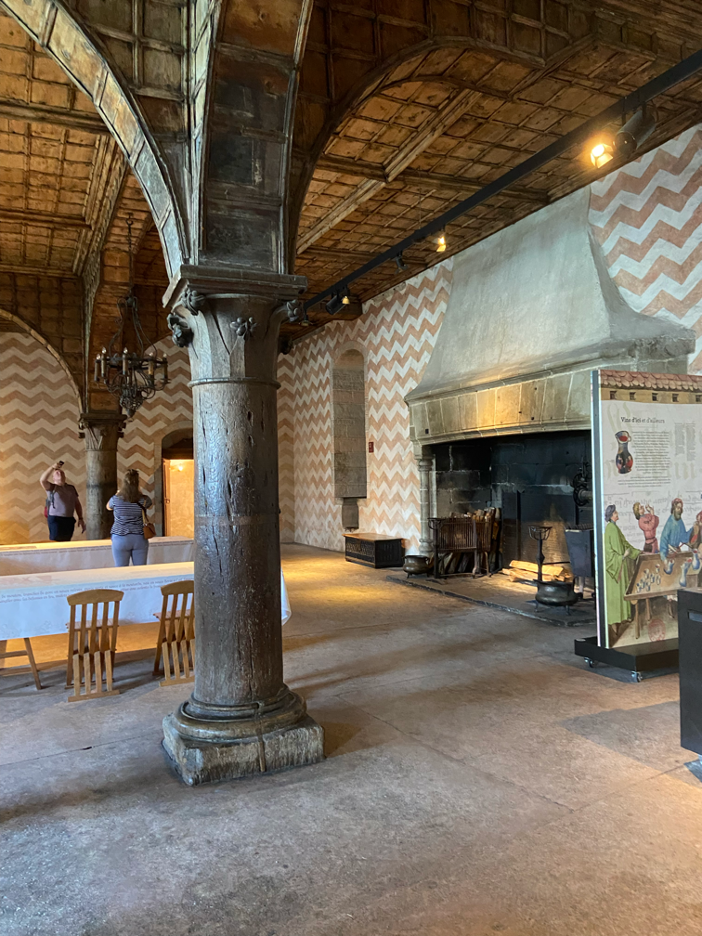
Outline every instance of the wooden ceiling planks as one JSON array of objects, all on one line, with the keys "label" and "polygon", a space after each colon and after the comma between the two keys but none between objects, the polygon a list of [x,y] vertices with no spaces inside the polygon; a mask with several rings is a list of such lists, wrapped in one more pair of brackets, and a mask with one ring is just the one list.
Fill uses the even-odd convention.
[{"label": "wooden ceiling planks", "polygon": [[[479,48],[459,44],[421,52],[374,78],[359,99],[331,125],[306,192],[300,219],[296,271],[308,276],[310,296],[360,266],[357,256],[378,254],[636,88],[702,45],[702,24],[687,29],[678,4],[590,3],[587,17],[581,4],[515,0],[509,12],[489,3],[495,34]],[[579,151],[566,153],[514,189],[507,190],[452,224],[447,232],[449,248],[445,255],[436,254],[431,243],[417,244],[403,255],[408,268],[403,274],[388,263],[356,282],[351,291],[366,299],[593,180],[597,174]],[[701,81],[691,81],[657,100],[658,128],[645,147],[651,149],[700,120]],[[323,55],[337,64],[324,72],[324,88],[317,68],[317,100],[333,104],[340,60],[348,61],[349,51],[334,49],[333,31],[310,31],[309,55]],[[343,8],[332,0],[317,3],[328,26]],[[388,22],[387,3],[368,4],[367,18]],[[534,29],[531,50],[518,46],[517,24]],[[359,64],[357,73],[367,67],[376,37]],[[311,83],[302,81],[302,98],[311,91]],[[477,28],[476,4],[472,9],[474,35]],[[496,48],[512,41],[512,50]],[[319,305],[311,314],[315,322]]]}]

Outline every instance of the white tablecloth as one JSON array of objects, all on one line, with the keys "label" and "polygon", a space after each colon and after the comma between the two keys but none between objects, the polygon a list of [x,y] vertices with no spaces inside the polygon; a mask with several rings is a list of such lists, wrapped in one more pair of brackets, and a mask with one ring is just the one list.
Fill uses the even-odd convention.
[{"label": "white tablecloth", "polygon": [[[193,578],[193,562],[181,562],[137,567],[92,569],[7,576],[0,579],[0,640],[66,633],[65,625],[71,615],[66,599],[69,594],[90,589],[116,589],[124,592],[124,598],[120,606],[119,623],[123,624],[153,622],[153,614],[161,610],[162,602],[161,586],[176,581]],[[282,624],[291,614],[284,580],[281,571]]]},{"label": "white tablecloth", "polygon": [[[0,577],[36,573],[108,568],[114,566],[110,539],[89,541],[61,542],[0,546]],[[148,565],[194,561],[193,540],[185,537],[170,536],[152,538],[149,542]]]}]

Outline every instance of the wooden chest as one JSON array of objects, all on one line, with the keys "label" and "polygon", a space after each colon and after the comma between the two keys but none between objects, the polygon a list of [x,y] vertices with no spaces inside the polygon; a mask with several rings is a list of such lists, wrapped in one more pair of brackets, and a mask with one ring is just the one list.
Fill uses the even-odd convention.
[{"label": "wooden chest", "polygon": [[363,564],[377,569],[395,567],[401,567],[404,560],[404,553],[401,539],[372,533],[357,533],[353,534],[345,534],[345,556],[347,561]]}]

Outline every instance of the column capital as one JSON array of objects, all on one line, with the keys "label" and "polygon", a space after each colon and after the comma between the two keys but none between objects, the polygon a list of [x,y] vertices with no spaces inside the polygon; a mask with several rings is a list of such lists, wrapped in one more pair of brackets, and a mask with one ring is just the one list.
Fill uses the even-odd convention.
[{"label": "column capital", "polygon": [[307,277],[297,275],[269,273],[236,266],[199,266],[183,265],[171,280],[163,299],[164,305],[173,308],[182,304],[188,290],[192,291],[206,299],[263,296],[283,302],[297,298],[307,287]]},{"label": "column capital", "polygon": [[189,348],[193,388],[211,382],[254,382],[275,384],[279,327],[284,320],[295,321],[303,314],[298,297],[307,284],[304,277],[282,274],[271,274],[239,268],[188,266],[180,269],[165,298],[171,310],[168,319],[176,345]]},{"label": "column capital", "polygon": [[128,417],[121,413],[94,411],[87,411],[80,414],[79,421],[80,437],[85,439],[88,450],[99,450],[116,449],[118,440],[123,437],[123,431]]}]

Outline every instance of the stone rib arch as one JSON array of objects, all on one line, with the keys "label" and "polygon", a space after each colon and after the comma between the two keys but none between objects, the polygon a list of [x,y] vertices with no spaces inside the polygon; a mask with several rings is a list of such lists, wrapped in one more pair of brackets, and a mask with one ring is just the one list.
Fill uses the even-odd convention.
[{"label": "stone rib arch", "polygon": [[175,274],[188,256],[183,218],[174,195],[174,186],[145,119],[116,67],[109,62],[108,54],[73,12],[68,10],[59,0],[0,0],[0,5],[57,63],[93,103],[98,113],[123,151],[146,197],[156,222],[170,275]]},{"label": "stone rib arch", "polygon": [[77,404],[80,410],[81,402],[81,394],[77,383],[75,377],[61,353],[42,335],[28,324],[21,318],[7,311],[0,307],[0,320],[10,321],[20,331],[34,338],[40,345],[46,349],[62,368],[70,384],[72,390],[75,395]]}]

